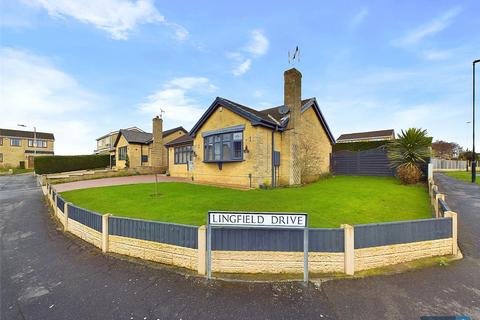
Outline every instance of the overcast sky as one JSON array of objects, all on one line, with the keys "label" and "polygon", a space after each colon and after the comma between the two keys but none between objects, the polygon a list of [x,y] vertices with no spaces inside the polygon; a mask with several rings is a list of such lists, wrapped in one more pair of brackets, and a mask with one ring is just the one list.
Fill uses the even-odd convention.
[{"label": "overcast sky", "polygon": [[413,126],[427,129],[434,138],[457,142],[465,146],[471,144],[471,96],[472,60],[480,58],[480,1],[300,1],[217,1],[39,0],[0,0],[0,127],[16,129],[18,123],[34,126],[40,131],[53,132],[56,138],[55,154],[72,154],[91,153],[95,148],[95,138],[113,130],[135,125],[151,133],[151,118],[165,109],[165,129],[181,125],[189,130],[217,95],[259,109],[283,104],[283,71],[289,68],[287,53],[299,45],[302,59],[295,65],[303,74],[303,98],[316,97],[335,137],[343,133],[393,128],[397,131]]}]

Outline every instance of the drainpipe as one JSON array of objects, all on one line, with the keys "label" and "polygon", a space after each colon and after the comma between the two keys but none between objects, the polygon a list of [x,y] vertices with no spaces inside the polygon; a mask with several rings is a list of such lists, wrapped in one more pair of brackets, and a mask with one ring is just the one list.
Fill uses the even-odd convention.
[{"label": "drainpipe", "polygon": [[271,173],[272,177],[271,187],[276,187],[275,174],[275,166],[274,155],[275,147],[274,149],[275,141],[274,135],[277,128],[277,126],[276,125],[274,129],[272,129],[272,138],[271,136],[272,144],[272,151],[271,155],[272,167]]}]

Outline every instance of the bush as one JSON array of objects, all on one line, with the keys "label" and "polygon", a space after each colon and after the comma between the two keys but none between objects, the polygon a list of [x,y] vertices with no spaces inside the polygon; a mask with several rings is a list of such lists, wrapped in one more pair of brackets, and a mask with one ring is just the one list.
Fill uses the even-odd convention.
[{"label": "bush", "polygon": [[422,172],[418,167],[418,166],[410,164],[404,164],[397,167],[397,176],[402,183],[405,184],[415,184],[419,182],[422,176]]},{"label": "bush", "polygon": [[110,157],[107,153],[103,155],[86,155],[64,156],[43,156],[35,158],[35,172],[38,174],[46,174],[63,172],[70,171],[92,169],[104,168],[109,167],[110,161]]},{"label": "bush", "polygon": [[19,169],[25,169],[25,161],[20,161],[19,164]]}]

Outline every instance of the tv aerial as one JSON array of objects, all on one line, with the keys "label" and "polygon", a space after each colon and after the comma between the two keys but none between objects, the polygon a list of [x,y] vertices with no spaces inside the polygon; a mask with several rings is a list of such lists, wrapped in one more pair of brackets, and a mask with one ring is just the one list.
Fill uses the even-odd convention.
[{"label": "tv aerial", "polygon": [[289,64],[294,64],[296,62],[300,62],[300,50],[298,46],[297,45],[292,55],[290,51],[288,51],[288,60]]}]

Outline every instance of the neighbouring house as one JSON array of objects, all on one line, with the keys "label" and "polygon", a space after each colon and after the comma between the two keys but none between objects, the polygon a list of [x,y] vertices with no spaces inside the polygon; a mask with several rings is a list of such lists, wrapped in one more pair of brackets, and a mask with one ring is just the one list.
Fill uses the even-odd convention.
[{"label": "neighbouring house", "polygon": [[329,173],[331,152],[335,140],[315,98],[301,99],[301,74],[297,69],[293,68],[284,72],[284,105],[262,110],[256,110],[224,98],[217,97],[191,130],[188,136],[179,137],[165,144],[169,149],[169,172],[171,176],[189,177],[196,181],[217,184],[226,184],[250,187],[286,185],[295,185],[316,180],[322,175]]},{"label": "neighbouring house", "polygon": [[382,130],[365,132],[361,132],[344,134],[340,135],[336,142],[337,143],[365,142],[378,141],[387,141],[395,139],[395,133],[393,129],[389,129],[385,130]]},{"label": "neighbouring house", "polygon": [[126,167],[128,158],[128,167],[132,168],[141,167],[151,167],[157,171],[163,172],[167,170],[168,166],[168,162],[167,149],[164,144],[188,133],[183,127],[178,127],[163,131],[163,120],[158,116],[152,119],[153,125],[153,133],[149,133],[137,128],[123,129],[119,130],[113,143],[115,162],[115,167],[121,169]]},{"label": "neighbouring house", "polygon": [[[118,135],[119,131],[118,129],[117,131],[113,131],[96,139],[96,143],[97,147],[94,151],[95,154],[114,154],[115,150],[114,146],[113,145]],[[144,132],[144,131],[137,127],[130,127],[123,130],[129,130],[133,131]]]},{"label": "neighbouring house", "polygon": [[17,167],[34,168],[34,156],[54,155],[54,136],[52,133],[4,129],[0,129],[0,167]]}]

